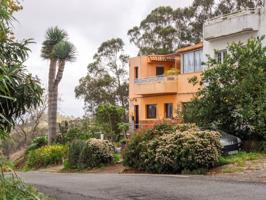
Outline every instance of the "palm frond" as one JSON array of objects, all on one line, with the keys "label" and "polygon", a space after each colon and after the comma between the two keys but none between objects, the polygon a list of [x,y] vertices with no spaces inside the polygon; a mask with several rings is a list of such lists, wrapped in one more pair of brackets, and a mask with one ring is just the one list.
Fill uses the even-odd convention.
[{"label": "palm frond", "polygon": [[46,33],[45,40],[42,45],[41,56],[46,59],[50,59],[53,55],[52,53],[55,46],[56,45],[61,41],[67,38],[68,35],[67,34],[64,30],[59,28],[56,26],[48,29]]},{"label": "palm frond", "polygon": [[76,57],[76,49],[74,45],[71,42],[63,40],[64,41],[59,42],[55,47],[53,53],[57,59],[62,60],[68,61],[72,62],[75,61]]}]

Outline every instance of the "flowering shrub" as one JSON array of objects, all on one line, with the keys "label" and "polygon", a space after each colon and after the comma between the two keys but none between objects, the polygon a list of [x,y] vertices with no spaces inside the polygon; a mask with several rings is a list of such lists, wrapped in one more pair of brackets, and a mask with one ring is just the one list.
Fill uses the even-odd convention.
[{"label": "flowering shrub", "polygon": [[27,155],[27,162],[26,160],[27,167],[32,168],[36,168],[45,167],[49,165],[61,164],[63,162],[63,158],[65,154],[66,150],[65,146],[61,145],[53,145],[49,146],[44,146],[38,149],[30,151],[29,152]]},{"label": "flowering shrub", "polygon": [[113,145],[108,141],[104,140],[95,139],[91,139],[87,141],[76,140],[72,142],[69,146],[69,148],[67,166],[69,168],[75,169],[76,168],[80,169],[98,167],[104,165],[110,164],[114,162],[114,156],[113,158],[114,149]]},{"label": "flowering shrub", "polygon": [[[185,170],[193,170],[201,168],[209,168],[215,165],[220,155],[221,146],[219,141],[220,137],[220,133],[213,131],[204,131],[193,125],[180,125],[176,126],[168,125],[163,128],[163,126],[156,127],[136,134],[132,137],[124,152],[124,164],[131,167],[150,172],[165,173],[179,173]],[[162,134],[164,128],[166,134]]]}]

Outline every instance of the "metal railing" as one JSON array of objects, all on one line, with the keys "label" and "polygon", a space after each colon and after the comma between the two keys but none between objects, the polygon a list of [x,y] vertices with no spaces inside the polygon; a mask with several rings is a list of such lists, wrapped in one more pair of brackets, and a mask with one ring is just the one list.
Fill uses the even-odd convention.
[{"label": "metal railing", "polygon": [[172,81],[177,80],[177,76],[176,75],[172,75],[168,76],[161,75],[159,76],[149,77],[141,79],[138,79],[134,80],[135,85],[136,84],[140,84],[153,83],[163,81]]}]

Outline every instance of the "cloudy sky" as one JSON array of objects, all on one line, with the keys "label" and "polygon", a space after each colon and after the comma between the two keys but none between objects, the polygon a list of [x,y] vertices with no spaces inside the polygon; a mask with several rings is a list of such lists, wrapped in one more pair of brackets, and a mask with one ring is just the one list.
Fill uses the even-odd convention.
[{"label": "cloudy sky", "polygon": [[141,20],[155,8],[159,6],[172,6],[173,8],[186,6],[190,4],[193,0],[24,0],[22,2],[24,9],[15,16],[18,21],[15,25],[15,32],[18,39],[27,38],[33,38],[36,43],[31,46],[32,52],[26,64],[29,70],[33,75],[37,75],[41,80],[44,87],[47,88],[48,66],[48,61],[41,60],[40,55],[41,44],[44,38],[45,32],[48,27],[57,25],[67,31],[70,39],[76,46],[78,53],[77,61],[73,63],[68,63],[65,70],[63,79],[60,84],[59,91],[61,100],[59,103],[59,112],[65,115],[80,116],[84,115],[83,108],[83,101],[75,98],[74,89],[78,84],[79,79],[86,74],[86,66],[92,61],[92,57],[98,47],[102,42],[114,37],[120,37],[126,42],[126,53],[131,56],[135,56],[137,50],[133,45],[128,42],[127,31],[134,26],[139,24]]}]

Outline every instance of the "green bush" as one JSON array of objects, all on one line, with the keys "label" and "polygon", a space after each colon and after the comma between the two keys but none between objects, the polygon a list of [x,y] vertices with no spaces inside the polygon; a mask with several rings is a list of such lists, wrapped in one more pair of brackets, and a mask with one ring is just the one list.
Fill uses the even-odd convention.
[{"label": "green bush", "polygon": [[31,144],[27,147],[26,153],[28,153],[30,151],[35,150],[39,148],[47,145],[48,143],[48,138],[45,134],[45,136],[40,136],[33,139]]},{"label": "green bush", "polygon": [[30,151],[29,152],[27,155],[27,159],[26,163],[27,167],[31,168],[35,168],[45,167],[49,165],[53,165],[60,164],[63,162],[63,158],[66,152],[66,150],[65,146],[61,145],[52,145],[50,146],[44,146],[38,149]]},{"label": "green bush", "polygon": [[72,169],[80,169],[98,167],[105,165],[110,164],[114,162],[114,156],[113,158],[114,149],[113,145],[109,142],[105,140],[93,139],[91,139],[87,141],[77,140],[72,142],[69,146],[68,157],[67,166]]},{"label": "green bush", "polygon": [[67,144],[75,140],[87,140],[93,137],[93,134],[88,130],[82,130],[82,129],[78,127],[75,127],[71,128],[64,133],[59,134],[56,138],[56,143],[63,144]]},{"label": "green bush", "polygon": [[179,173],[185,170],[194,170],[202,168],[209,168],[215,165],[219,159],[221,148],[220,140],[220,135],[218,132],[201,130],[194,125],[180,125],[176,126],[163,124],[151,129],[137,133],[132,137],[124,152],[124,165],[149,172],[164,173]]},{"label": "green bush", "polygon": [[[34,188],[23,183],[21,179],[16,175],[12,169],[12,163],[4,158],[0,156],[0,200],[48,200],[48,198],[44,196],[44,195],[38,192]],[[4,172],[8,172],[9,173],[4,173]]]},{"label": "green bush", "polygon": [[42,194],[40,193],[34,188],[30,186],[25,184],[17,177],[15,176],[16,175],[7,177],[0,175],[0,199],[7,200],[16,200],[14,199],[21,200],[51,200],[50,198],[46,197]]}]

